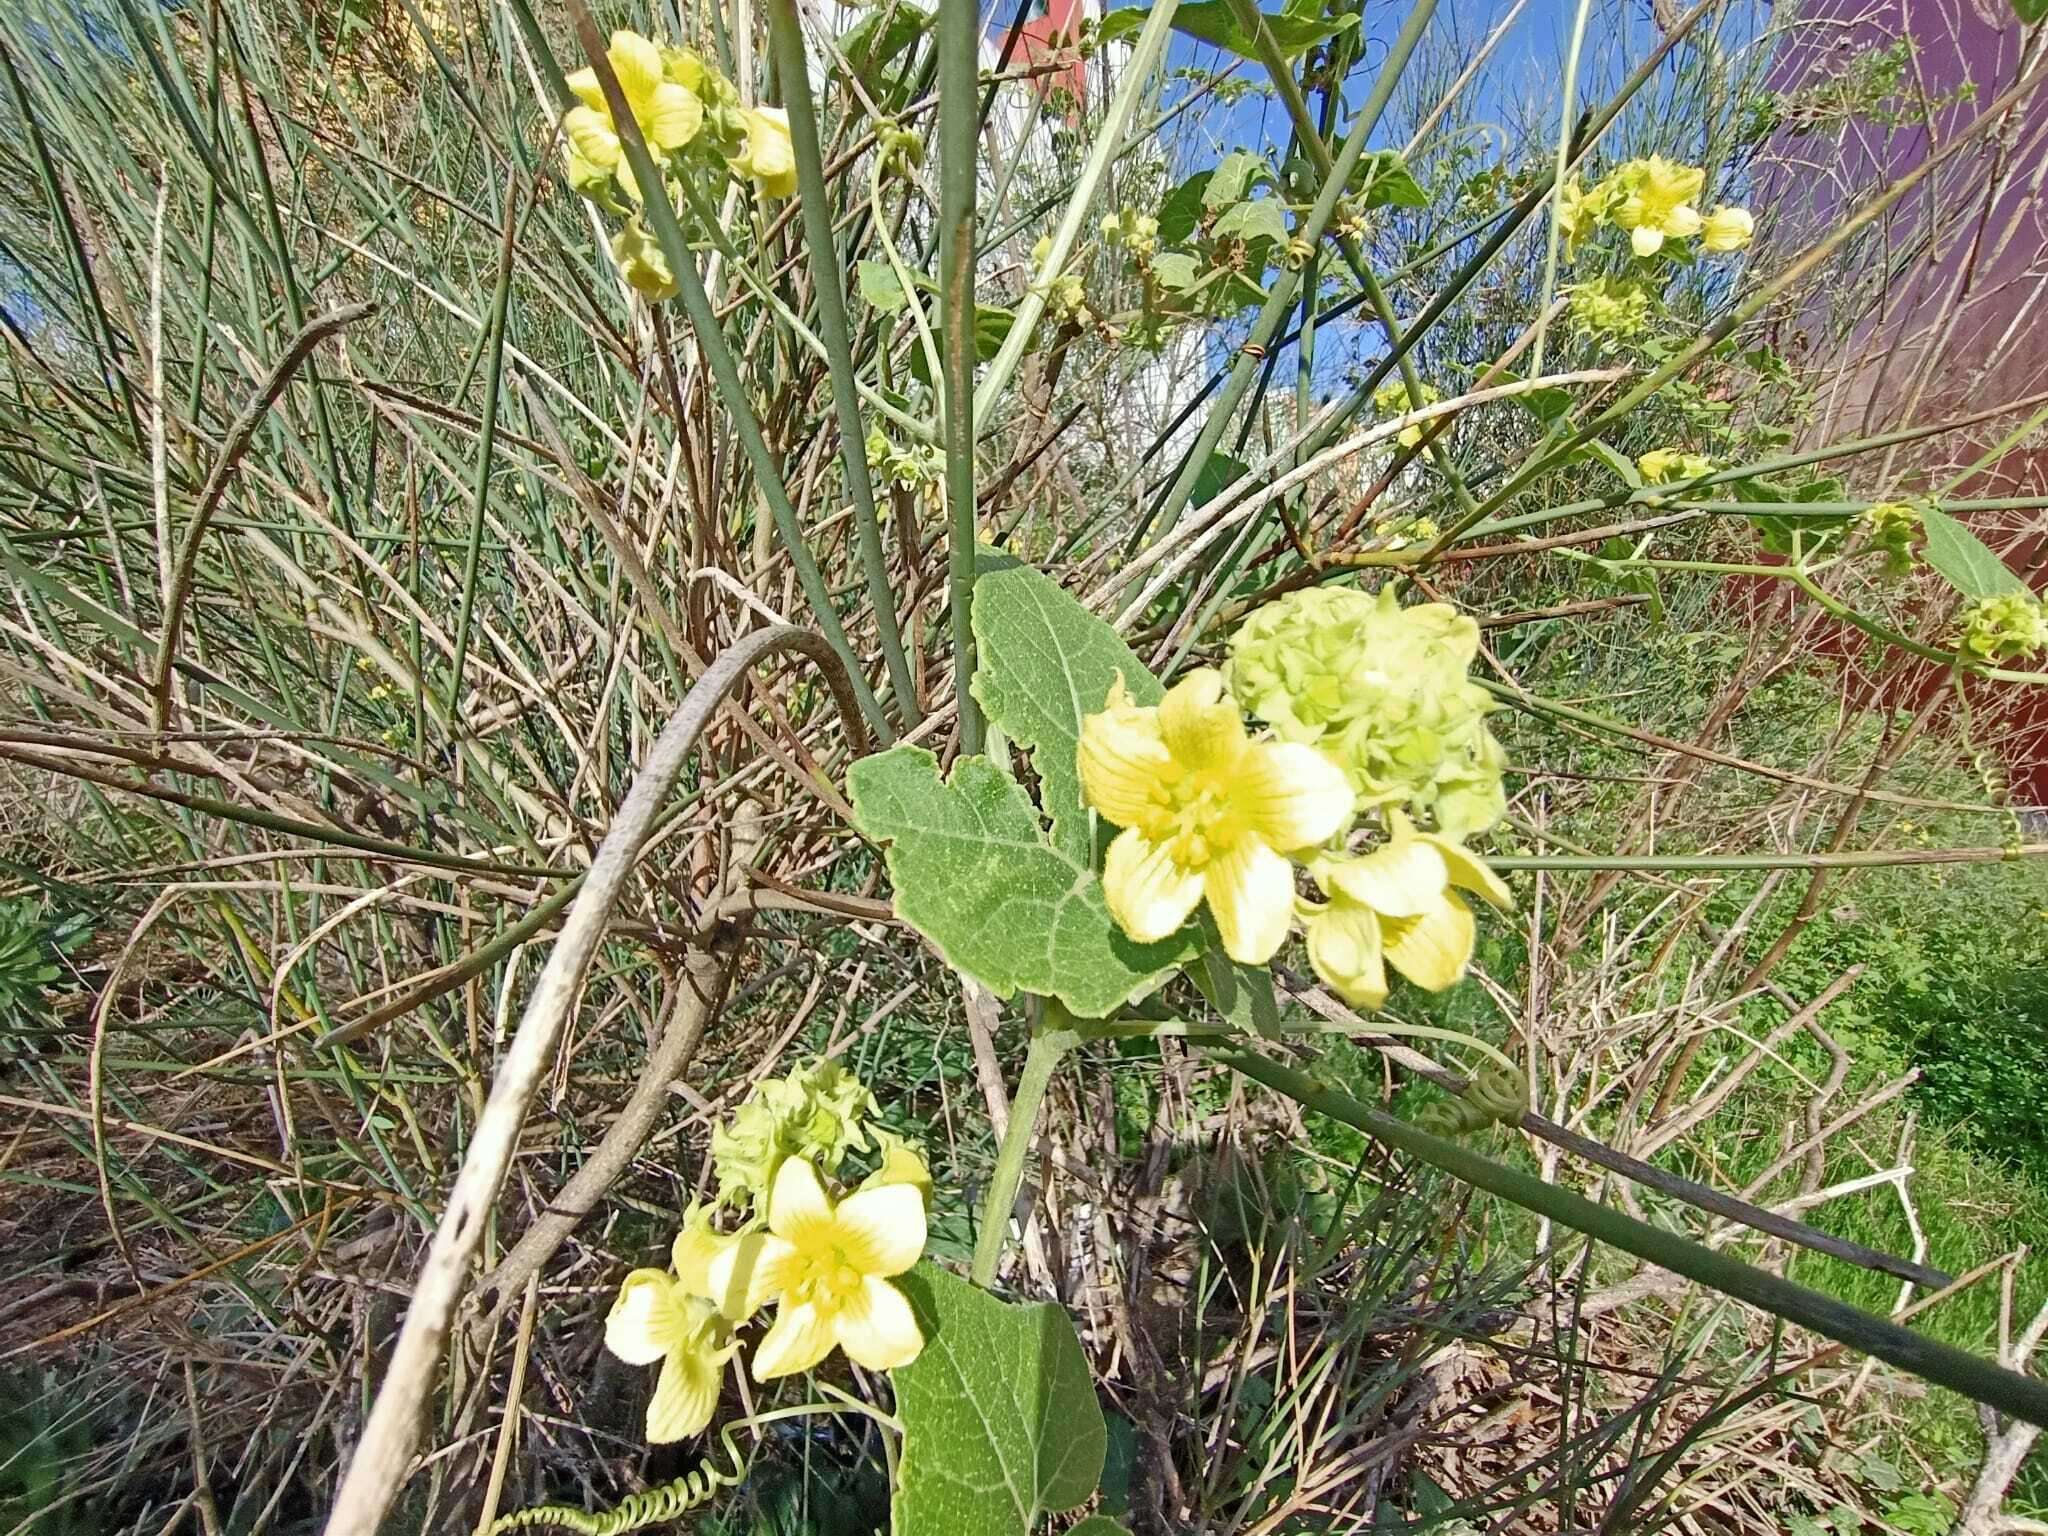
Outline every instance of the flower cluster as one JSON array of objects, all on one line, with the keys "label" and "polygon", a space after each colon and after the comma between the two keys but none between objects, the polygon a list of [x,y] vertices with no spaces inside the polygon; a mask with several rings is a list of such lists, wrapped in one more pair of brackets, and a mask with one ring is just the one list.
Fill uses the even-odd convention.
[{"label": "flower cluster", "polygon": [[[1372,398],[1374,407],[1381,415],[1396,416],[1404,414],[1415,408],[1404,383],[1399,380],[1390,380],[1376,389]],[[1403,428],[1397,435],[1396,441],[1402,448],[1415,448],[1421,443],[1425,425],[1416,423]],[[1426,382],[1419,386],[1420,403],[1424,405],[1436,403],[1441,399],[1440,391]]]},{"label": "flower cluster", "polygon": [[[1401,611],[1388,590],[1377,599],[1338,590],[1299,593],[1254,617],[1235,636],[1229,676],[1206,668],[1189,674],[1152,707],[1134,704],[1119,678],[1101,711],[1084,719],[1077,753],[1084,800],[1121,830],[1106,852],[1102,886],[1112,918],[1135,941],[1154,942],[1175,933],[1205,900],[1227,954],[1242,965],[1266,964],[1299,923],[1316,973],[1348,1000],[1372,1008],[1385,1002],[1387,964],[1425,989],[1441,990],[1461,978],[1472,952],[1475,922],[1459,890],[1506,906],[1508,889],[1458,838],[1498,818],[1500,759],[1481,719],[1486,697],[1464,679],[1477,629],[1443,604]],[[1348,834],[1362,801],[1380,808],[1386,835],[1377,847],[1353,854]],[[1453,813],[1460,832],[1420,832],[1397,804],[1406,801]],[[1299,897],[1293,868],[1303,864],[1324,899]],[[1274,727],[1274,736],[1255,738],[1246,730],[1241,705]]]},{"label": "flower cluster", "polygon": [[[866,1087],[834,1062],[818,1062],[755,1086],[727,1126],[714,1129],[712,1153],[720,1194],[712,1206],[693,1204],[673,1245],[670,1269],[636,1269],[624,1279],[606,1323],[606,1347],[629,1364],[662,1364],[645,1423],[650,1442],[670,1442],[701,1433],[715,1413],[723,1369],[739,1347],[736,1330],[771,1301],[777,1311],[753,1352],[752,1375],[762,1381],[813,1369],[836,1347],[868,1370],[890,1370],[916,1359],[925,1341],[910,1304],[890,1279],[909,1270],[924,1250],[931,1179],[921,1155],[902,1139],[864,1121],[877,1107]],[[850,1192],[836,1192],[831,1182],[848,1151],[871,1147],[878,1154],[876,1170]],[[728,1207],[742,1218],[734,1230],[720,1231],[715,1215]]]},{"label": "flower cluster", "polygon": [[[744,105],[732,83],[693,50],[662,46],[635,32],[614,31],[606,56],[641,138],[665,174],[721,164],[735,174],[752,179],[764,196],[787,198],[796,192],[796,169],[785,111]],[[613,256],[630,285],[651,299],[672,297],[676,289],[667,261],[635,213],[642,194],[624,153],[619,124],[593,67],[570,73],[567,83],[580,102],[561,117],[565,174],[574,191],[628,221],[611,243]]]},{"label": "flower cluster", "polygon": [[1625,340],[1640,334],[1649,326],[1651,315],[1651,297],[1640,285],[1622,278],[1603,277],[1573,285],[1566,290],[1573,322],[1587,332]]},{"label": "flower cluster", "polygon": [[1699,238],[1702,249],[1716,254],[1742,250],[1754,236],[1754,220],[1746,210],[1723,205],[1702,216],[1695,203],[1705,185],[1705,171],[1655,156],[1625,162],[1589,190],[1574,177],[1561,187],[1556,209],[1557,226],[1573,250],[1605,222],[1628,233],[1633,254],[1644,259],[1659,254],[1667,240]]},{"label": "flower cluster", "polygon": [[944,473],[943,451],[935,443],[913,443],[900,447],[878,428],[871,428],[865,440],[868,460],[894,485],[905,491],[924,491],[935,494]]},{"label": "flower cluster", "polygon": [[2040,599],[2021,591],[1982,598],[1963,612],[1960,649],[1970,659],[1993,663],[2022,658],[2048,647],[2048,608]]},{"label": "flower cluster", "polygon": [[1120,246],[1127,250],[1133,259],[1143,263],[1160,250],[1159,224],[1156,217],[1127,208],[1117,213],[1105,215],[1100,223],[1100,233],[1104,244],[1113,247]]},{"label": "flower cluster", "polygon": [[1914,564],[1913,545],[1922,532],[1922,516],[1917,508],[1905,502],[1883,502],[1870,505],[1861,516],[1871,549],[1884,555],[1883,575],[1891,579],[1901,579],[1912,572]]},{"label": "flower cluster", "polygon": [[1372,596],[1349,588],[1318,588],[1292,594],[1255,612],[1232,637],[1227,675],[1234,695],[1282,740],[1314,746],[1340,766],[1363,807],[1398,805],[1445,837],[1462,840],[1493,826],[1506,807],[1500,778],[1505,756],[1485,724],[1491,697],[1466,677],[1480,638],[1476,622],[1444,603],[1400,607],[1391,585]]}]

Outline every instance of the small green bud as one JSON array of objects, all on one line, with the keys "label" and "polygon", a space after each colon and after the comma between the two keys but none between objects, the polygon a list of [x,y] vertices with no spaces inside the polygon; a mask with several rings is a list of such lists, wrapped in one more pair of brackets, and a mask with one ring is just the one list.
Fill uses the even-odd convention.
[{"label": "small green bud", "polygon": [[714,1128],[710,1145],[720,1204],[731,1205],[749,1201],[761,1208],[783,1162],[790,1156],[810,1157],[822,1174],[834,1174],[848,1151],[869,1145],[863,1121],[879,1109],[869,1089],[835,1061],[819,1060],[779,1078],[757,1082],[726,1125]]},{"label": "small green bud", "polygon": [[1872,550],[1883,553],[1885,559],[1883,573],[1886,578],[1896,580],[1909,575],[1915,564],[1913,545],[1921,533],[1922,519],[1920,511],[1910,504],[1901,502],[1884,502],[1871,505],[1862,515]]},{"label": "small green bud", "polygon": [[2019,659],[2048,647],[2048,611],[2040,600],[2028,593],[2012,592],[1981,599],[1963,613],[1960,647],[1967,657],[1987,662],[1996,662]]}]

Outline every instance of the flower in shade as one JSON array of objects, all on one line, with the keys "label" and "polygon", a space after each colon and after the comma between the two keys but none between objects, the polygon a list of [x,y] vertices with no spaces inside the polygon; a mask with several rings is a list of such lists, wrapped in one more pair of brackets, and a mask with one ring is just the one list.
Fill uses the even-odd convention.
[{"label": "flower in shade", "polygon": [[610,241],[611,254],[621,274],[630,286],[650,301],[659,302],[674,298],[679,290],[670,264],[658,243],[637,219],[630,219]]},{"label": "flower in shade", "polygon": [[646,1433],[651,1444],[675,1441],[701,1433],[715,1413],[724,1363],[736,1349],[727,1322],[715,1307],[667,1271],[649,1268],[628,1273],[605,1323],[605,1343],[613,1354],[633,1365],[662,1364],[646,1417]]},{"label": "flower in shade", "polygon": [[1727,253],[1741,250],[1751,242],[1754,234],[1754,220],[1748,210],[1721,205],[1704,217],[1701,228],[1701,244],[1708,252]]},{"label": "flower in shade", "polygon": [[745,144],[731,162],[733,169],[754,179],[761,192],[768,197],[785,198],[794,196],[797,190],[797,173],[786,110],[778,108],[740,108],[740,115],[745,127]]},{"label": "flower in shade", "polygon": [[1458,891],[1469,891],[1501,909],[1512,905],[1507,886],[1483,861],[1452,840],[1416,831],[1405,815],[1390,811],[1388,841],[1366,856],[1320,858],[1310,869],[1327,902],[1300,902],[1309,956],[1315,972],[1345,1000],[1364,1009],[1381,1007],[1388,994],[1387,965],[1431,992],[1443,990],[1463,977],[1475,942],[1475,919]]},{"label": "flower in shade", "polygon": [[1156,708],[1134,705],[1118,677],[1102,711],[1083,720],[1077,761],[1085,801],[1123,831],[1109,844],[1102,876],[1109,913],[1131,939],[1149,943],[1171,936],[1206,899],[1229,957],[1243,964],[1266,964],[1289,931],[1294,889],[1288,853],[1324,842],[1337,833],[1351,815],[1355,799],[1342,771],[1322,754],[1302,744],[1251,739],[1219,673],[1201,668],[1179,682]]},{"label": "flower in shade", "polygon": [[[622,29],[613,33],[606,56],[644,141],[657,160],[688,144],[703,124],[704,110],[696,94],[668,76],[662,50],[650,39]],[[563,118],[569,181],[582,194],[595,197],[604,192],[606,179],[616,176],[631,197],[639,199],[637,183],[623,162],[617,124],[594,67],[571,72],[566,82],[582,104],[568,111]]]},{"label": "flower in shade", "polygon": [[865,1369],[888,1370],[907,1364],[923,1350],[923,1335],[907,1300],[889,1280],[915,1265],[927,1241],[924,1196],[912,1182],[875,1185],[834,1201],[808,1158],[790,1157],[780,1165],[767,1206],[767,1230],[747,1233],[722,1248],[709,1263],[708,1278],[712,1294],[727,1299],[723,1311],[745,1317],[771,1299],[777,1303],[776,1317],[754,1352],[752,1372],[761,1381],[811,1370],[836,1347]]},{"label": "flower in shade", "polygon": [[1702,218],[1692,201],[1704,186],[1704,171],[1655,156],[1628,162],[1614,172],[1613,184],[1616,195],[1612,210],[1613,223],[1630,232],[1632,249],[1641,258],[1657,254],[1667,238],[1686,238],[1701,232]]}]

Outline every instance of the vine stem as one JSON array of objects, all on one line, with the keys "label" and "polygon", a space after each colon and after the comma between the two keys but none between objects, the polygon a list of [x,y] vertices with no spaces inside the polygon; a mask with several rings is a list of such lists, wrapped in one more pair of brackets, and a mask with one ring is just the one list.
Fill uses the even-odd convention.
[{"label": "vine stem", "polygon": [[2048,1425],[2048,1383],[2033,1380],[1676,1234],[1655,1227],[1491,1159],[1360,1102],[1310,1076],[1250,1051],[1220,1056],[1222,1063],[1278,1092],[1485,1191],[1648,1262],[2031,1423]]},{"label": "vine stem", "polygon": [[1038,1027],[1034,1030],[982,1208],[970,1279],[985,1290],[992,1285],[1008,1231],[1009,1216],[1021,1184],[1023,1168],[1051,1077],[1062,1059],[1084,1038],[1062,1005],[1046,997]]}]

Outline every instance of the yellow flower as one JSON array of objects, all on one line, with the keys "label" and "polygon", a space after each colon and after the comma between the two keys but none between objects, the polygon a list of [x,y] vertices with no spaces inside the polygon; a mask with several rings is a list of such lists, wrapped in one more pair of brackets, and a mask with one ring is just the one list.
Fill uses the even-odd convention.
[{"label": "yellow flower", "polygon": [[722,1250],[709,1264],[712,1293],[738,1302],[739,1315],[749,1315],[769,1298],[778,1301],[777,1316],[755,1351],[752,1372],[761,1381],[810,1370],[838,1346],[857,1364],[875,1371],[905,1366],[923,1350],[923,1336],[906,1298],[888,1279],[909,1270],[925,1248],[926,1224],[923,1196],[912,1183],[892,1183],[864,1189],[834,1202],[808,1159],[791,1156],[780,1166],[768,1203],[767,1232],[749,1232]]},{"label": "yellow flower", "polygon": [[622,275],[631,287],[653,303],[674,298],[679,290],[669,263],[659,244],[637,219],[631,219],[610,240],[611,254]]},{"label": "yellow flower", "polygon": [[1157,708],[1133,705],[1119,677],[1102,711],[1083,720],[1077,762],[1086,803],[1123,830],[1108,848],[1102,880],[1110,914],[1129,937],[1144,943],[1174,934],[1206,896],[1228,954],[1242,964],[1264,964],[1278,950],[1290,926],[1294,879],[1286,853],[1324,842],[1339,830],[1353,811],[1354,797],[1341,769],[1308,745],[1249,740],[1236,704],[1225,700],[1221,674],[1201,668],[1176,685]]},{"label": "yellow flower", "polygon": [[1655,255],[1667,238],[1685,238],[1700,232],[1702,219],[1692,202],[1704,186],[1704,172],[1653,155],[1645,160],[1630,161],[1616,171],[1614,185],[1619,194],[1611,213],[1615,224],[1631,232],[1632,248],[1640,258]]},{"label": "yellow flower", "polygon": [[[622,29],[613,33],[606,55],[645,142],[657,159],[687,145],[703,125],[703,104],[689,89],[667,76],[662,52],[650,39]],[[583,68],[567,76],[567,83],[582,104],[567,111],[563,119],[569,180],[579,193],[595,197],[603,190],[605,179],[616,175],[628,194],[638,199],[637,183],[623,163],[617,127],[594,68]]]},{"label": "yellow flower", "polygon": [[1456,890],[1472,891],[1496,907],[1507,908],[1513,900],[1507,887],[1482,860],[1451,840],[1415,831],[1405,814],[1390,811],[1388,842],[1362,857],[1320,859],[1311,870],[1328,903],[1301,902],[1308,953],[1316,974],[1355,1007],[1378,1008],[1388,997],[1387,964],[1426,990],[1441,991],[1462,978],[1475,940],[1475,918]]},{"label": "yellow flower", "polygon": [[646,1430],[650,1443],[668,1443],[701,1433],[715,1413],[723,1365],[737,1347],[717,1310],[699,1296],[692,1295],[666,1271],[649,1268],[632,1271],[625,1279],[605,1324],[605,1343],[612,1353],[632,1365],[662,1364],[662,1368],[647,1411]]},{"label": "yellow flower", "polygon": [[1704,218],[1701,230],[1701,244],[1708,252],[1725,253],[1738,251],[1749,245],[1754,233],[1754,221],[1748,210],[1720,205]]},{"label": "yellow flower", "polygon": [[1707,457],[1674,449],[1657,449],[1639,456],[1636,463],[1644,482],[1653,484],[1695,479],[1713,473],[1714,463]]},{"label": "yellow flower", "polygon": [[1576,250],[1577,245],[1596,228],[1601,219],[1609,210],[1612,199],[1610,187],[1604,184],[1588,193],[1577,177],[1571,177],[1560,187],[1555,212],[1555,222],[1565,241],[1568,254]]},{"label": "yellow flower", "polygon": [[927,1163],[914,1145],[904,1138],[875,1126],[870,1132],[882,1152],[882,1163],[860,1186],[861,1191],[893,1185],[906,1185],[916,1189],[928,1210],[933,1190],[933,1181]]},{"label": "yellow flower", "polygon": [[[1383,415],[1399,415],[1407,413],[1412,407],[1410,397],[1403,380],[1390,380],[1374,392],[1373,401],[1376,410]],[[1422,423],[1414,423],[1402,429],[1396,436],[1397,443],[1404,448],[1414,448],[1420,444],[1425,429]],[[1425,405],[1438,402],[1442,397],[1434,385],[1424,382],[1419,389],[1420,402]]]},{"label": "yellow flower", "polygon": [[763,195],[778,198],[794,197],[797,189],[796,169],[786,110],[778,108],[741,108],[740,112],[746,131],[745,145],[730,162],[734,170],[753,178]]}]

